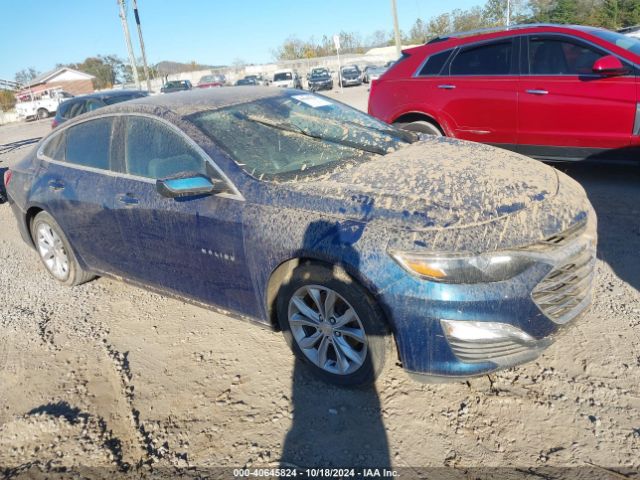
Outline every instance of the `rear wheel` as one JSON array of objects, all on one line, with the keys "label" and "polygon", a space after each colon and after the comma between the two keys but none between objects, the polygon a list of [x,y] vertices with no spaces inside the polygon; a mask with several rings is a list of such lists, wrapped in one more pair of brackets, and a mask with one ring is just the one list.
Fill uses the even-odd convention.
[{"label": "rear wheel", "polygon": [[425,120],[419,120],[414,122],[406,123],[397,123],[396,125],[401,128],[406,130],[411,131],[422,133],[435,136],[443,136],[443,134],[437,126],[432,123]]},{"label": "rear wheel", "polygon": [[31,225],[31,234],[40,258],[47,270],[54,279],[63,284],[69,286],[75,286],[93,279],[94,275],[84,270],[78,262],[62,230],[53,217],[44,211],[37,214],[34,218]]},{"label": "rear wheel", "polygon": [[37,110],[37,118],[40,120],[45,119],[49,117],[49,113],[46,109],[42,108],[41,108]]},{"label": "rear wheel", "polygon": [[295,269],[289,281],[282,287],[278,297],[277,309],[280,326],[287,341],[296,356],[318,376],[331,383],[350,386],[365,385],[373,382],[382,370],[390,343],[388,332],[381,312],[366,290],[342,272],[338,273],[326,266],[314,264],[304,264]]}]

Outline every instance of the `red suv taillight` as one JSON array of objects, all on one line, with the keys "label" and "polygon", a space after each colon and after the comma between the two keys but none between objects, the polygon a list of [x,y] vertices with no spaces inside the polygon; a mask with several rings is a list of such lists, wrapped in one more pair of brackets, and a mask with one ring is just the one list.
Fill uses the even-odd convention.
[{"label": "red suv taillight", "polygon": [[56,128],[58,125],[58,123],[56,119],[55,118],[52,120],[51,127],[52,129]]},{"label": "red suv taillight", "polygon": [[7,169],[4,173],[4,184],[5,188],[7,187],[11,179],[12,175],[12,171]]}]

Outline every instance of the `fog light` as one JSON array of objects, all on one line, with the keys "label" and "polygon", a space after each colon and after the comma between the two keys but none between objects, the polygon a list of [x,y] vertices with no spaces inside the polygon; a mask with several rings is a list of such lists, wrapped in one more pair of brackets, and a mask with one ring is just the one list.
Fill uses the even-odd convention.
[{"label": "fog light", "polygon": [[518,328],[508,324],[496,322],[488,322],[468,321],[446,320],[442,319],[441,325],[447,338],[465,342],[471,342],[492,343],[502,340],[509,340],[524,344],[536,342],[535,338]]}]

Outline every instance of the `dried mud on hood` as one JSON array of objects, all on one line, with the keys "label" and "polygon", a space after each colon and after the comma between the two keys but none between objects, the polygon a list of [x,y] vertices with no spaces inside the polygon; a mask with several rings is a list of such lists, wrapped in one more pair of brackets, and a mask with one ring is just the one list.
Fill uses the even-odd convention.
[{"label": "dried mud on hood", "polygon": [[291,188],[297,191],[321,196],[325,199],[350,200],[362,205],[360,213],[368,220],[383,218],[403,220],[405,227],[418,228],[461,226],[494,220],[523,210],[554,196],[558,189],[558,177],[555,169],[517,154],[484,145],[442,138],[430,138],[384,156],[325,175],[298,182]]}]

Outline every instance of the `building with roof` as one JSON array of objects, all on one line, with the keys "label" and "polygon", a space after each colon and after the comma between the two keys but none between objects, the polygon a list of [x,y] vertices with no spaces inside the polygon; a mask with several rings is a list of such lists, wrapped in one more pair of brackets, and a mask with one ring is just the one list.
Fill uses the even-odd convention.
[{"label": "building with roof", "polygon": [[35,78],[18,93],[18,96],[26,94],[36,95],[40,92],[54,88],[59,88],[73,95],[80,95],[94,92],[93,80],[96,78],[92,75],[66,67],[62,67],[42,74]]}]

